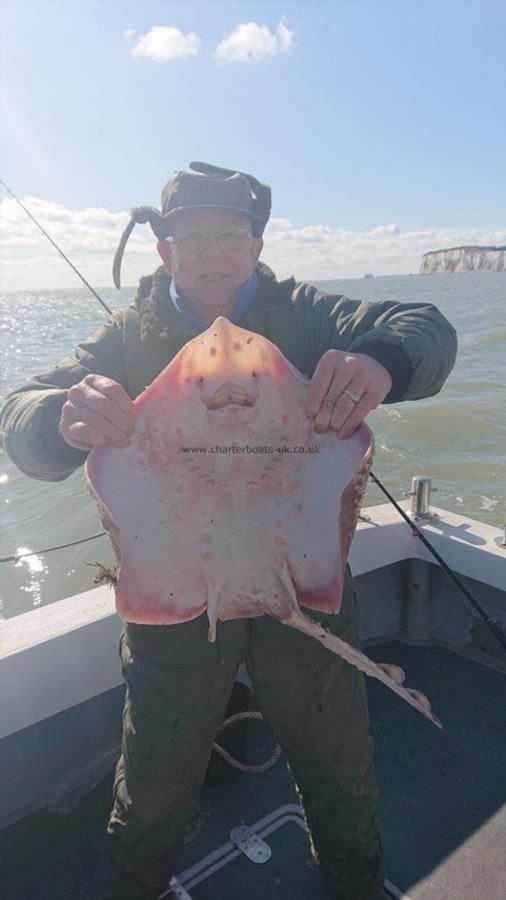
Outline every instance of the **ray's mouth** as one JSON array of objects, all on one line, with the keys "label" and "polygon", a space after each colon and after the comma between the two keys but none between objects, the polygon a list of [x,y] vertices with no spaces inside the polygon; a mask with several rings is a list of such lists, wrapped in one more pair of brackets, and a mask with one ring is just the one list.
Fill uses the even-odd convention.
[{"label": "ray's mouth", "polygon": [[208,410],[217,410],[229,405],[234,405],[246,407],[253,407],[255,404],[255,399],[244,390],[240,385],[228,382],[219,388],[207,402],[206,405]]}]

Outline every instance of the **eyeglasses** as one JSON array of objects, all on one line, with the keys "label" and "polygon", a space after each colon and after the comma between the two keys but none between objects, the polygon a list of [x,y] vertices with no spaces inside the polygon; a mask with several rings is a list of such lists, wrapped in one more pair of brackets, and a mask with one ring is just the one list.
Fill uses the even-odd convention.
[{"label": "eyeglasses", "polygon": [[168,236],[167,241],[175,245],[182,254],[190,256],[198,256],[203,252],[207,245],[207,241],[211,238],[215,238],[222,252],[226,253],[231,251],[243,249],[249,245],[252,235],[249,230],[241,228],[233,228],[217,232],[199,231],[189,232],[185,234],[177,236]]}]

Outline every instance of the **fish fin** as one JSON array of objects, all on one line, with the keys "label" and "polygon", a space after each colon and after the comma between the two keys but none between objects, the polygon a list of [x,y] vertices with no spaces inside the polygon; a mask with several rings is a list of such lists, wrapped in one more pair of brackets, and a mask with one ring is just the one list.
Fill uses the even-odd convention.
[{"label": "fish fin", "polygon": [[378,667],[384,671],[390,678],[398,684],[401,685],[405,682],[405,672],[399,667],[395,665],[386,663],[377,663]]},{"label": "fish fin", "polygon": [[209,624],[208,641],[214,643],[216,639],[216,631],[219,607],[219,592],[213,587],[208,586],[207,591],[207,613]]},{"label": "fish fin", "polygon": [[[328,631],[308,618],[299,610],[298,615],[294,615],[285,623],[316,639],[331,651],[356,667],[367,675],[381,681],[395,693],[415,708],[439,728],[442,728],[442,724],[432,711],[427,697],[416,690],[404,688],[399,680],[402,670],[396,666],[392,667],[387,664],[377,664],[357,649]],[[391,675],[389,669],[394,669]]]}]

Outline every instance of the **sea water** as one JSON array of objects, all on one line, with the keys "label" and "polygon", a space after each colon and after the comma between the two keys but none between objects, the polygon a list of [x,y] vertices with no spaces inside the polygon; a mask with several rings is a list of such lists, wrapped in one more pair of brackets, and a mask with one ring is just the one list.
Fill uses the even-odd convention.
[{"label": "sea water", "polygon": [[[506,426],[506,273],[469,273],[441,276],[402,276],[315,282],[323,290],[365,300],[435,303],[458,330],[459,352],[456,365],[439,395],[424,400],[384,406],[367,416],[376,439],[375,473],[397,499],[410,487],[412,475],[429,475],[437,489],[433,504],[499,527],[505,522],[506,480],[505,438]],[[20,386],[33,375],[47,371],[72,351],[76,344],[90,336],[106,317],[105,311],[86,289],[8,293],[0,296],[0,392],[2,396]],[[95,506],[84,485],[82,468],[60,483],[32,480],[18,471],[4,452],[0,450],[0,506],[1,524],[0,557],[40,550],[78,540],[103,531]],[[113,563],[113,555],[106,537],[102,537],[86,543],[0,565],[1,603],[0,616],[9,617],[91,588],[96,572],[93,562]],[[129,305],[135,290],[126,288],[119,293],[109,288],[98,292],[112,309]],[[366,495],[366,506],[387,502],[378,488],[371,484]]]}]

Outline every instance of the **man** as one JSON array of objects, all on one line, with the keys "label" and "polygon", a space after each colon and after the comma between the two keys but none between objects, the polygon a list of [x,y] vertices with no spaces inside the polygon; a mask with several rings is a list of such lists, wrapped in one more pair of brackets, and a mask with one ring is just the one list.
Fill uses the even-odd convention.
[{"label": "man", "polygon": [[[135,423],[134,400],[188,341],[222,315],[270,339],[311,380],[306,408],[318,433],[330,429],[345,439],[377,404],[429,396],[439,391],[452,367],[457,347],[453,327],[429,304],[367,303],[325,294],[291,279],[281,282],[259,261],[263,232],[270,213],[270,189],[251,176],[194,162],[190,172],[177,172],[162,192],[162,212],[146,207],[134,210],[115,259],[115,280],[118,285],[121,256],[134,222],[150,222],[164,266],[142,281],[133,306],[116,312],[73,356],[8,397],[1,415],[5,448],[22,471],[35,478],[59,480],[68,476],[98,443],[128,447]],[[153,900],[166,888],[175,867],[187,824],[195,809],[215,736],[231,691],[238,662],[246,660],[258,703],[283,749],[302,797],[315,855],[334,897],[344,900],[379,900],[383,894],[384,865],[378,830],[378,806],[363,675],[304,636],[266,616],[220,623],[216,644],[207,642],[204,617],[176,626],[145,626],[125,622],[120,651],[127,691],[123,724],[123,743],[114,786],[114,805],[108,826],[112,863],[113,900]],[[356,646],[355,598],[348,570],[340,614],[319,616],[327,628]]]}]

